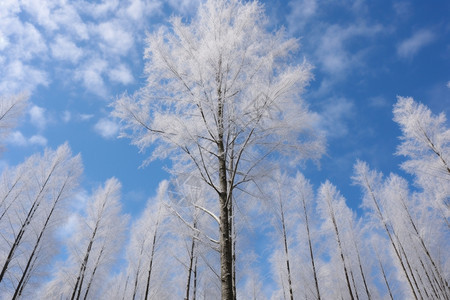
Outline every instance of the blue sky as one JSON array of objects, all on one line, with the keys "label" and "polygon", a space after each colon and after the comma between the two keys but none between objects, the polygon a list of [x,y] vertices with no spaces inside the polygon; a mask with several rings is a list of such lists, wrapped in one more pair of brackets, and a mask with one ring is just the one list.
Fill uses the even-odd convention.
[{"label": "blue sky", "polygon": [[[123,197],[126,212],[134,213],[144,206],[145,200],[155,194],[158,181],[168,177],[163,169],[165,162],[155,162],[145,168],[138,168],[147,155],[141,153],[125,139],[117,139],[118,125],[109,115],[111,101],[125,91],[132,93],[145,83],[143,57],[145,34],[163,24],[171,14],[191,17],[199,0],[130,0],[124,1],[0,0],[0,95],[26,91],[30,94],[30,107],[6,142],[6,149],[0,158],[0,168],[21,162],[27,156],[46,147],[55,148],[67,140],[75,153],[81,152],[85,169],[82,186],[88,192],[114,175],[123,183]],[[302,171],[316,186],[328,179],[339,187],[352,208],[357,208],[360,202],[359,190],[351,185],[352,166],[358,158],[366,161],[373,167],[385,172],[401,172],[398,167],[403,158],[394,156],[400,130],[392,120],[392,108],[397,96],[410,96],[428,106],[435,113],[450,113],[450,2],[442,0],[430,1],[385,1],[275,0],[264,1],[271,28],[284,26],[289,35],[300,38],[302,47],[298,60],[305,58],[313,65],[315,78],[303,96],[318,117],[318,128],[327,134],[327,154],[321,161],[320,170],[316,165],[307,163]]]}]

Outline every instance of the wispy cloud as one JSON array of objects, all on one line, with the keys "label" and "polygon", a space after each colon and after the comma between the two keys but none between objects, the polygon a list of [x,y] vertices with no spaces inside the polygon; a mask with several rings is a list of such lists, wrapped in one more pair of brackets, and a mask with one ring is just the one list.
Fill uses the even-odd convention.
[{"label": "wispy cloud", "polygon": [[30,137],[28,141],[30,144],[35,145],[46,146],[47,144],[47,140],[44,136],[40,135],[34,135]]},{"label": "wispy cloud", "polygon": [[432,31],[428,30],[420,30],[415,32],[412,36],[404,40],[398,44],[397,49],[397,53],[400,58],[409,59],[413,57],[423,48],[434,41],[436,35]]},{"label": "wispy cloud", "polygon": [[381,25],[352,24],[347,26],[333,25],[328,27],[323,34],[320,39],[319,45],[316,54],[317,62],[321,64],[323,70],[331,74],[341,73],[357,66],[362,63],[366,49],[366,48],[355,49],[355,48],[350,49],[349,42],[357,38],[367,39],[372,37],[383,30]]},{"label": "wispy cloud", "polygon": [[104,138],[106,139],[110,139],[116,137],[118,133],[119,128],[118,124],[106,118],[102,118],[95,124],[94,129],[94,130]]},{"label": "wispy cloud", "polygon": [[291,13],[287,17],[287,21],[291,30],[302,30],[305,26],[316,13],[318,5],[317,0],[297,0],[289,2],[289,6],[291,9]]},{"label": "wispy cloud", "polygon": [[29,112],[30,118],[31,123],[35,126],[40,130],[41,130],[45,129],[47,122],[47,118],[45,114],[45,109],[36,105],[34,105],[30,108]]},{"label": "wispy cloud", "polygon": [[92,114],[81,114],[77,117],[82,121],[87,121],[93,118],[95,116]]},{"label": "wispy cloud", "polygon": [[102,97],[106,97],[108,93],[103,77],[103,73],[107,70],[108,65],[108,61],[98,58],[94,58],[84,64],[80,69],[76,71],[75,77],[83,82],[83,85],[91,92]]},{"label": "wispy cloud", "polygon": [[40,69],[29,64],[25,64],[19,60],[15,60],[9,61],[0,59],[0,75],[2,79],[0,82],[0,94],[8,94],[21,92],[26,91],[32,92],[36,86],[40,85],[47,86],[49,82],[48,74],[44,70],[40,70]]},{"label": "wispy cloud", "polygon": [[21,133],[23,132],[18,131],[14,131],[10,133],[6,139],[6,142],[11,145],[18,147],[24,147],[32,145],[36,145],[44,147],[47,145],[47,140],[44,136],[40,135],[34,135],[28,138]]},{"label": "wispy cloud", "polygon": [[71,112],[66,110],[66,111],[63,112],[61,116],[61,118],[64,123],[68,123],[72,118],[72,114]]},{"label": "wispy cloud", "polygon": [[387,99],[381,96],[376,96],[368,99],[369,105],[372,107],[380,108],[384,107],[388,107],[389,105],[389,101],[385,100]]},{"label": "wispy cloud", "polygon": [[[2,15],[0,19],[0,49],[2,53],[0,60],[0,75],[2,79],[0,86],[0,93],[11,93],[27,90],[31,92],[39,85],[48,85],[51,80],[60,80],[50,75],[56,70],[60,74],[68,74],[62,80],[71,83],[82,83],[90,92],[103,97],[108,97],[107,80],[124,84],[132,83],[132,77],[127,72],[131,60],[141,60],[141,56],[131,56],[129,52],[144,40],[145,32],[151,21],[151,16],[162,13],[163,0],[101,1],[97,2],[42,0],[27,0],[25,1],[3,1],[1,5]],[[55,60],[71,63],[69,65],[48,63]],[[104,69],[115,70],[106,76]],[[183,6],[187,4],[194,1],[184,1]],[[75,69],[72,64],[78,65]]]},{"label": "wispy cloud", "polygon": [[337,99],[332,99],[323,104],[323,110],[316,116],[315,125],[317,129],[325,133],[328,138],[339,138],[347,135],[349,130],[348,125],[348,120],[353,116],[354,112],[354,103],[349,100],[342,98],[335,98]]},{"label": "wispy cloud", "polygon": [[116,68],[112,69],[108,74],[111,81],[120,83],[125,85],[133,82],[134,80],[133,76],[130,70],[126,65],[122,64]]},{"label": "wispy cloud", "polygon": [[55,40],[55,42],[51,44],[51,48],[53,57],[59,60],[66,60],[76,64],[84,52],[80,49],[82,48],[77,47],[75,43],[66,37],[62,36],[63,35],[58,35]]}]

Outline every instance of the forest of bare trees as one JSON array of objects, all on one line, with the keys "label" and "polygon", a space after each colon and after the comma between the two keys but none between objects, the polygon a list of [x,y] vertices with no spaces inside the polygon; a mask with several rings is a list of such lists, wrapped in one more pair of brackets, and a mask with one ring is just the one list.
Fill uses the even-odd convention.
[{"label": "forest of bare trees", "polygon": [[[155,196],[147,200],[145,208],[133,219],[122,210],[121,182],[111,177],[90,194],[79,196],[83,170],[81,154],[73,154],[67,143],[26,158],[20,165],[4,167],[0,179],[0,299],[364,299],[450,299],[450,132],[445,115],[433,113],[424,105],[411,98],[398,97],[393,109],[393,119],[402,130],[396,154],[404,159],[400,169],[405,175],[382,173],[370,167],[370,162],[355,161],[352,183],[360,189],[361,209],[358,213],[348,206],[345,196],[328,180],[316,187],[298,170],[299,165],[306,160],[319,161],[325,150],[323,137],[313,129],[313,117],[301,95],[311,76],[311,66],[304,62],[294,64],[291,59],[298,49],[298,40],[286,38],[284,31],[267,32],[263,7],[257,2],[208,0],[201,6],[195,18],[188,23],[177,17],[170,19],[170,28],[162,28],[149,36],[145,54],[147,85],[133,95],[124,94],[114,102],[112,114],[122,122],[122,134],[141,150],[147,149],[150,155],[146,163],[158,159],[170,160],[170,178],[161,182]],[[0,98],[0,139],[15,127],[27,104],[27,95]]]}]

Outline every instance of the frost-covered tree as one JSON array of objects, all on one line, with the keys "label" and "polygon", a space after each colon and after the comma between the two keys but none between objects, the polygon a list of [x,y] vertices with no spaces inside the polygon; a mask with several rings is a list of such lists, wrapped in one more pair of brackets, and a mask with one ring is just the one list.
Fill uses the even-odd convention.
[{"label": "frost-covered tree", "polygon": [[68,242],[68,256],[66,260],[57,265],[58,270],[51,281],[47,284],[43,291],[43,297],[50,299],[98,299],[103,289],[106,285],[106,277],[120,250],[124,239],[124,232],[129,218],[121,213],[120,192],[121,185],[117,179],[111,178],[105,182],[104,187],[99,187],[88,201],[84,212],[78,216],[74,231]]},{"label": "frost-covered tree", "polygon": [[18,120],[27,106],[28,99],[28,95],[24,93],[10,96],[0,96],[0,139],[0,144],[3,144],[3,140],[10,130],[15,127]]},{"label": "frost-covered tree", "polygon": [[24,163],[13,169],[6,169],[2,175],[3,179],[0,185],[1,208],[0,229],[2,241],[0,248],[0,261],[1,265],[0,286],[4,297],[18,298],[24,294],[29,283],[37,283],[38,278],[45,274],[40,274],[48,264],[50,259],[55,253],[56,244],[53,238],[57,225],[61,223],[64,203],[77,185],[82,169],[80,156],[73,156],[68,145],[64,144],[56,150],[46,150],[43,155],[36,154],[27,159]]},{"label": "frost-covered tree", "polygon": [[426,204],[424,192],[410,193],[407,181],[397,175],[392,174],[383,180],[382,174],[369,170],[366,164],[359,161],[355,166],[355,173],[354,180],[365,189],[363,204],[371,221],[377,228],[383,228],[390,243],[393,256],[399,269],[400,281],[406,280],[410,288],[411,296],[415,298],[449,298],[448,279],[444,272],[448,263],[449,257],[444,249],[448,248],[448,230],[436,210]]},{"label": "frost-covered tree", "polygon": [[[311,268],[305,266],[305,282],[313,278],[314,282],[314,288],[309,287],[305,289],[305,295],[312,294],[311,297],[320,300],[321,298],[319,284],[319,276],[317,248],[313,247],[317,244],[318,234],[314,223],[316,218],[315,209],[315,197],[312,186],[308,180],[299,172],[298,172],[292,182],[292,188],[298,199],[297,204],[299,212],[300,210],[299,216],[302,222],[303,228],[299,231],[304,234],[297,236],[301,240],[300,244],[304,244],[307,240],[307,252],[306,256],[311,264]],[[310,269],[310,272],[306,271]],[[306,298],[310,298],[307,295]]]},{"label": "frost-covered tree", "polygon": [[[170,243],[167,233],[167,213],[164,204],[167,197],[167,181],[162,181],[159,186],[156,197],[148,200],[146,207],[139,218],[132,224],[130,232],[130,240],[126,250],[127,267],[125,277],[125,282],[118,282],[124,289],[119,293],[126,299],[155,299],[166,298],[168,292],[165,283],[169,278],[171,267],[169,261],[172,257],[169,250]],[[175,287],[169,292],[175,292]]]},{"label": "frost-covered tree", "polygon": [[402,246],[399,242],[397,235],[392,225],[384,204],[385,199],[383,196],[383,185],[382,174],[378,172],[369,169],[368,165],[364,162],[358,161],[354,167],[354,175],[352,178],[355,184],[359,185],[363,191],[363,201],[362,205],[367,211],[370,220],[374,225],[382,228],[387,236],[396,260],[400,267],[404,277],[407,281],[412,296],[416,299],[418,299],[414,282],[408,270],[406,259],[401,250]]},{"label": "frost-covered tree", "polygon": [[218,211],[214,211],[214,195],[201,179],[189,175],[187,178],[181,177],[174,178],[170,184],[169,191],[170,201],[166,205],[172,215],[171,220],[170,230],[175,239],[173,248],[179,250],[174,252],[174,257],[188,273],[185,279],[184,299],[195,299],[200,292],[202,287],[205,283],[199,279],[204,278],[203,281],[208,277],[212,280],[218,281],[219,278],[215,276],[214,271],[208,270],[208,265],[217,265],[217,253],[218,247],[217,234],[217,230],[219,223],[216,217]]},{"label": "frost-covered tree", "polygon": [[272,219],[272,225],[276,230],[274,244],[282,246],[274,254],[273,260],[275,264],[275,268],[278,272],[283,290],[284,297],[292,300],[294,299],[293,276],[293,268],[292,257],[294,252],[292,243],[298,239],[294,238],[299,217],[295,208],[296,202],[296,196],[292,188],[290,177],[278,171],[274,175],[273,181],[264,185],[267,190],[268,204],[271,211]]},{"label": "frost-covered tree", "polygon": [[402,164],[402,168],[408,172],[415,175],[418,183],[428,193],[432,195],[432,203],[429,205],[434,205],[444,210],[444,217],[448,219],[449,213],[450,185],[450,130],[446,123],[446,117],[444,113],[437,115],[432,114],[428,107],[420,103],[416,102],[410,97],[398,97],[397,103],[393,107],[394,121],[398,123],[402,131],[402,135],[400,138],[402,142],[398,147],[397,154],[405,156],[409,159]]},{"label": "frost-covered tree", "polygon": [[147,86],[132,96],[124,95],[114,103],[113,115],[122,120],[123,128],[122,135],[131,138],[132,142],[142,150],[148,148],[153,149],[149,160],[169,158],[173,161],[173,173],[195,171],[217,193],[220,225],[219,230],[221,265],[222,299],[234,299],[231,219],[233,191],[256,179],[261,173],[262,162],[289,156],[290,162],[295,163],[304,158],[319,158],[323,151],[323,142],[314,136],[310,126],[312,118],[300,96],[303,89],[310,79],[310,66],[305,63],[296,63],[293,55],[298,47],[298,40],[288,39],[283,31],[268,32],[262,5],[256,1],[246,2],[235,0],[209,0],[200,5],[198,12],[188,24],[180,18],[171,18],[169,28],[162,28],[148,37],[148,44],[145,52],[147,81]]},{"label": "frost-covered tree", "polygon": [[[340,291],[342,297],[346,299],[359,299],[363,290],[361,280],[366,284],[363,268],[361,264],[360,252],[357,245],[354,222],[354,214],[345,203],[345,199],[333,185],[327,181],[320,186],[318,193],[318,210],[323,220],[322,229],[329,233],[327,242],[330,258],[328,269],[333,273],[329,279],[329,283],[328,290]],[[369,295],[367,287],[365,287],[366,294]]]}]

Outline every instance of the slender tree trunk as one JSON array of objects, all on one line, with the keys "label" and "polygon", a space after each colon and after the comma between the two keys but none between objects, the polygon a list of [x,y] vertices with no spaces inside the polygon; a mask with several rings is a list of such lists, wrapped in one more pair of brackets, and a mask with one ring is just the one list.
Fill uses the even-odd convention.
[{"label": "slender tree trunk", "polygon": [[32,220],[36,212],[40,205],[41,197],[56,168],[60,163],[55,163],[52,167],[48,174],[37,195],[34,200],[32,205],[17,235],[14,242],[11,247],[3,267],[0,276],[0,281],[1,283],[12,259],[18,246],[19,246],[28,226]]},{"label": "slender tree trunk", "polygon": [[305,217],[305,223],[307,234],[309,248],[310,256],[312,267],[315,285],[316,292],[316,296],[318,300],[321,300],[318,281],[317,270],[316,272],[315,262],[312,245],[312,242],[310,234],[309,220],[306,206],[306,202],[304,198],[302,198],[303,208],[304,213]]},{"label": "slender tree trunk", "polygon": [[414,298],[414,299],[418,299],[413,285],[409,276],[397,247],[394,242],[393,238],[383,215],[377,199],[375,196],[371,186],[368,181],[367,177],[365,175],[364,177],[366,186],[373,201],[375,205],[377,211],[376,212],[380,221],[382,224],[389,238],[390,242],[399,261],[405,276],[407,280]]},{"label": "slender tree trunk", "polygon": [[[123,293],[122,300],[125,300],[125,297],[128,285],[129,279],[129,275],[128,275],[126,280],[125,283],[124,289]],[[134,300],[134,298],[132,299]]]},{"label": "slender tree trunk", "polygon": [[97,222],[92,235],[89,241],[87,249],[84,257],[77,277],[76,282],[71,298],[71,300],[78,299],[79,299],[81,291],[84,278],[84,276],[92,247],[97,231],[99,223],[99,221],[97,221]]},{"label": "slender tree trunk", "polygon": [[34,245],[32,252],[22,273],[22,275],[15,290],[13,297],[13,299],[17,299],[18,296],[20,296],[20,291],[24,289],[25,283],[25,279],[28,275],[31,269],[30,267],[35,255],[38,251],[38,247],[42,244],[40,243],[49,223],[55,209],[61,198],[62,194],[65,189],[67,182],[68,178],[67,178],[54,201],[50,211],[48,214],[44,224],[40,232],[37,240]]},{"label": "slender tree trunk", "polygon": [[351,229],[352,237],[354,244],[355,249],[357,254],[358,263],[360,272],[362,277],[365,290],[368,300],[371,300],[371,295],[369,291],[365,275],[365,273],[363,270],[363,268],[360,253],[358,245],[356,238],[354,234],[354,228],[351,220],[349,223]]},{"label": "slender tree trunk", "polygon": [[378,254],[378,252],[376,252],[377,259],[379,263],[379,264],[383,277],[385,283],[390,296],[391,300],[394,300],[392,293],[391,288],[388,281],[385,271],[380,258]]},{"label": "slender tree trunk", "polygon": [[193,295],[192,300],[196,300],[197,288],[197,263],[198,259],[199,258],[195,257],[194,273],[193,290]]},{"label": "slender tree trunk", "polygon": [[328,203],[330,210],[330,217],[332,221],[334,228],[335,233],[338,244],[338,248],[340,253],[340,257],[343,265],[343,268],[346,280],[347,288],[351,299],[354,300],[354,296],[351,287],[350,281],[346,264],[345,260],[342,246],[339,231],[332,206],[332,202]]},{"label": "slender tree trunk", "polygon": [[401,198],[402,204],[407,214],[408,218],[408,219],[414,230],[414,232],[422,247],[427,257],[431,263],[434,269],[434,272],[438,278],[440,282],[441,289],[446,290],[449,288],[448,283],[442,275],[438,268],[427,247],[424,240],[420,234],[418,229],[414,221],[406,203],[405,198],[404,200],[402,196]]},{"label": "slender tree trunk", "polygon": [[363,270],[362,264],[359,252],[359,250],[357,250],[358,260],[359,267],[363,281],[364,286],[368,300],[371,300],[371,296],[367,283],[365,275],[365,272]]},{"label": "slender tree trunk", "polygon": [[[135,300],[136,295],[139,281],[139,277],[141,268],[141,262],[143,251],[143,245],[144,243],[142,243],[141,247],[139,260],[138,262],[138,266],[136,271],[134,283],[133,290],[132,300]],[[142,241],[144,242],[144,240]]]},{"label": "slender tree trunk", "polygon": [[[185,299],[188,300],[189,300],[190,296],[191,277],[192,277],[194,261],[195,259],[194,253],[195,247],[195,237],[192,237],[190,253],[189,254],[189,261],[188,276],[186,286],[186,292]],[[194,219],[193,228],[195,229],[197,228],[197,224],[195,220]]]},{"label": "slender tree trunk", "polygon": [[354,275],[352,269],[350,269],[350,273],[352,281],[353,287],[354,287],[355,295],[356,299],[359,300],[359,296],[358,291],[354,277]]},{"label": "slender tree trunk", "polygon": [[287,233],[285,224],[284,211],[282,200],[280,199],[281,220],[282,226],[284,247],[286,260],[286,266],[288,278],[288,284],[290,299],[292,300],[294,299],[293,292],[291,276],[291,275],[288,246],[287,239]]},{"label": "slender tree trunk", "polygon": [[232,200],[228,190],[227,177],[226,155],[224,145],[224,118],[223,113],[224,107],[224,101],[222,91],[222,73],[222,60],[220,57],[219,62],[219,68],[216,78],[218,102],[217,120],[218,126],[218,138],[217,142],[218,158],[219,198],[220,218],[219,234],[221,270],[221,288],[222,300],[234,300],[233,289],[233,282],[232,278],[233,270],[232,243],[232,236],[230,236],[230,226],[229,205]]},{"label": "slender tree trunk", "polygon": [[145,300],[147,300],[149,296],[149,292],[151,279],[152,270],[153,262],[155,251],[157,238],[159,223],[160,214],[158,213],[157,221],[155,225],[155,229],[153,239],[151,251],[151,253],[149,265],[149,269],[147,279],[145,295]]},{"label": "slender tree trunk", "polygon": [[86,289],[84,297],[84,300],[86,300],[89,292],[92,285],[93,280],[101,260],[104,250],[105,250],[104,245],[103,246],[100,252],[96,262],[91,276],[89,280],[89,282]]},{"label": "slender tree trunk", "polygon": [[[234,210],[234,202],[233,204],[234,199],[232,193],[230,189],[229,202],[230,235],[232,238],[232,277],[233,295],[233,299],[237,299],[236,280],[236,244],[237,240],[236,235],[235,221]],[[234,139],[229,147],[230,155],[229,170],[234,170]],[[231,188],[233,185],[232,178],[234,177],[230,174],[228,177],[228,186]],[[233,130],[233,136],[237,135]]]},{"label": "slender tree trunk", "polygon": [[231,196],[230,205],[230,235],[232,238],[232,276],[233,294],[233,298],[235,299],[237,298],[236,281],[236,240],[237,242],[236,234],[235,221],[233,207],[233,199]]},{"label": "slender tree trunk", "polygon": [[416,277],[412,268],[405,250],[399,238],[394,231],[394,236],[396,237],[398,245],[403,256],[412,279],[416,288],[417,292],[421,299],[423,299],[422,293],[421,292],[420,287],[417,282]]}]

